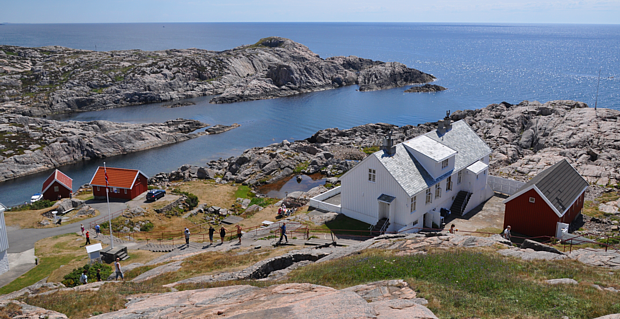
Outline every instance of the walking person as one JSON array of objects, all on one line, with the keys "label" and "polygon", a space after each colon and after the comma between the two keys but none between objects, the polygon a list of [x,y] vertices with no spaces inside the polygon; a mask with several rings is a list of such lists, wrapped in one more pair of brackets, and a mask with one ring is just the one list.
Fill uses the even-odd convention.
[{"label": "walking person", "polygon": [[242,229],[240,225],[236,225],[237,230],[237,234],[239,246],[241,243],[242,233]]},{"label": "walking person", "polygon": [[124,279],[124,278],[120,262],[120,258],[117,258],[115,264],[115,273],[116,271],[115,277],[116,275],[115,280],[118,280],[119,275],[123,281]]},{"label": "walking person", "polygon": [[508,225],[502,234],[502,238],[503,237],[508,240],[511,240],[511,227],[512,226]]},{"label": "walking person", "polygon": [[98,223],[95,227],[96,235],[95,237],[99,237],[98,236],[101,232],[100,226]]},{"label": "walking person", "polygon": [[288,243],[288,238],[286,234],[286,223],[283,223],[281,227],[280,228],[281,234],[280,238],[278,242],[279,245],[284,237],[285,239],[286,237],[286,243]]},{"label": "walking person", "polygon": [[88,283],[87,278],[87,270],[83,270],[83,272],[79,279],[80,283],[82,284],[86,284]]},{"label": "walking person", "polygon": [[221,243],[223,244],[226,233],[226,229],[222,226],[220,230]]},{"label": "walking person", "polygon": [[98,268],[96,273],[96,277],[98,282],[101,281],[101,272],[100,274],[101,269],[99,268]]},{"label": "walking person", "polygon": [[85,229],[83,224],[82,223],[80,227],[81,229],[81,234],[83,237]]},{"label": "walking person", "polygon": [[90,236],[89,231],[86,231],[86,241],[85,246],[88,245],[92,244],[91,243],[90,240]]},{"label": "walking person", "polygon": [[212,225],[209,225],[209,231],[208,229],[210,243],[212,246],[213,242],[213,239],[215,230]]},{"label": "walking person", "polygon": [[186,227],[184,231],[185,237],[185,239],[187,247],[189,247],[190,233],[189,229],[187,228]]}]

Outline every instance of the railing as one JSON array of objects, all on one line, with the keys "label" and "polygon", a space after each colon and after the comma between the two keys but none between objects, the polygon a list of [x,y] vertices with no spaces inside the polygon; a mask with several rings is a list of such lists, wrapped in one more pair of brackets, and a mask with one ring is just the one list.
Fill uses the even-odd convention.
[{"label": "railing", "polygon": [[380,234],[385,234],[386,231],[389,224],[389,219],[386,219],[380,230]]},{"label": "railing", "polygon": [[512,195],[518,191],[525,183],[511,179],[504,178],[496,176],[489,175],[487,178],[487,184],[493,191],[509,195]]},{"label": "railing", "polygon": [[341,192],[341,186],[338,186],[324,193],[318,195],[310,199],[309,206],[312,207],[323,210],[336,212],[341,213],[341,206],[327,203],[323,201],[338,194]]}]

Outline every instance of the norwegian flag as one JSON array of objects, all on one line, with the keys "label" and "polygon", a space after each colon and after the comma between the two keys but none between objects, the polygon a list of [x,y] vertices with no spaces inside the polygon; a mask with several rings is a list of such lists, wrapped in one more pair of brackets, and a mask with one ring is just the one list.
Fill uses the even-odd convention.
[{"label": "norwegian flag", "polygon": [[104,172],[106,184],[106,188],[110,186],[109,185],[107,171],[106,167],[104,165]]}]

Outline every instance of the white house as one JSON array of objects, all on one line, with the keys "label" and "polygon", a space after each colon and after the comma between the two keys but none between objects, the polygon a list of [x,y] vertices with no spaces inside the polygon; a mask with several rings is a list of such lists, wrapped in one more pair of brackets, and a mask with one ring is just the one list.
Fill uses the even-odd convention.
[{"label": "white house", "polygon": [[[487,185],[489,156],[492,151],[467,123],[462,120],[454,123],[447,117],[439,123],[439,128],[428,133],[392,146],[391,137],[386,138],[383,149],[370,155],[341,177],[341,186],[337,189],[331,190],[329,196],[340,194],[340,212],[350,217],[374,225],[385,218],[389,223],[388,231],[418,231],[423,227],[430,227],[441,224],[441,208],[445,209],[457,214],[465,214],[492,196],[493,192]],[[318,202],[315,197],[311,204]],[[314,206],[321,208],[320,203]]]},{"label": "white house", "polygon": [[4,212],[6,209],[6,207],[0,203],[0,274],[6,273],[9,269],[9,265],[8,252],[9,245],[7,233],[4,216]]}]

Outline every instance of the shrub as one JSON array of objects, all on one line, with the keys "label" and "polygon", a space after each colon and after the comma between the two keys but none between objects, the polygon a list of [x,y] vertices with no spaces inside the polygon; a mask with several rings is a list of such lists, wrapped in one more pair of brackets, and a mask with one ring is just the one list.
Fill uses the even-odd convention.
[{"label": "shrub", "polygon": [[34,210],[38,210],[50,207],[54,205],[56,201],[44,200],[39,200],[39,201],[29,204],[27,204],[11,208],[10,211],[15,211]]},{"label": "shrub", "polygon": [[196,207],[197,206],[199,201],[197,196],[191,193],[182,191],[179,189],[173,189],[172,192],[176,194],[184,195],[188,198],[185,201],[185,202],[189,207],[190,210]]},{"label": "shrub", "polygon": [[66,287],[74,287],[80,284],[79,278],[85,269],[87,272],[88,281],[92,282],[96,281],[96,277],[97,269],[101,269],[101,277],[104,281],[112,272],[112,267],[108,265],[104,264],[97,263],[93,265],[86,264],[82,267],[74,269],[71,273],[65,276],[62,282]]},{"label": "shrub", "polygon": [[142,225],[140,228],[141,231],[143,231],[147,232],[153,229],[154,228],[154,224],[150,222],[146,222],[148,223]]}]

